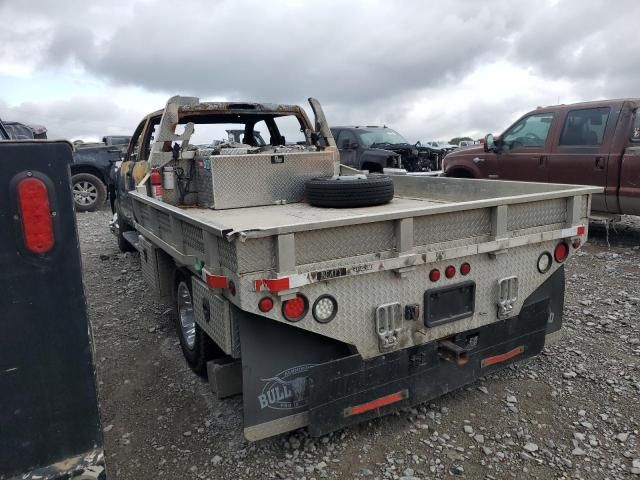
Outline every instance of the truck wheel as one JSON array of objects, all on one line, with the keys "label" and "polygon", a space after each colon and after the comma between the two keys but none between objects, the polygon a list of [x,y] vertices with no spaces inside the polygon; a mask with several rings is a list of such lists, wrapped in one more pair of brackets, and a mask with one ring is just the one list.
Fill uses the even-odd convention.
[{"label": "truck wheel", "polygon": [[390,177],[379,175],[368,176],[362,175],[352,176],[324,177],[309,180],[306,184],[306,197],[309,204],[319,207],[338,208],[361,207],[386,204],[392,200],[394,193],[393,181]]},{"label": "truck wheel", "polygon": [[202,329],[197,324],[195,320],[195,312],[193,302],[191,279],[188,274],[179,273],[176,280],[175,298],[176,302],[176,327],[182,351],[187,362],[194,372],[202,376],[206,375],[206,363],[214,357],[215,349],[212,341]]},{"label": "truck wheel", "polygon": [[72,176],[72,189],[76,211],[84,212],[87,211],[94,211],[101,207],[105,202],[106,198],[106,188],[104,184],[99,178],[94,175],[86,173],[80,173]]}]

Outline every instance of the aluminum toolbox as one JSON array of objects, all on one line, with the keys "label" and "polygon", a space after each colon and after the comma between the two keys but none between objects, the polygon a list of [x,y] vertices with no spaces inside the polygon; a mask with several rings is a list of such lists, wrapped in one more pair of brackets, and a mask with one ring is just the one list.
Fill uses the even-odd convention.
[{"label": "aluminum toolbox", "polygon": [[167,283],[172,279],[173,263],[171,258],[164,252],[142,236],[139,236],[138,248],[140,255],[141,268],[143,277],[149,288],[161,296],[166,296],[170,295],[172,286]]},{"label": "aluminum toolbox", "polygon": [[304,196],[304,186],[306,181],[312,178],[333,175],[335,166],[334,151],[307,151],[260,153],[233,155],[212,155],[206,150],[196,156],[198,200],[199,206],[216,209],[224,209],[301,202]]}]

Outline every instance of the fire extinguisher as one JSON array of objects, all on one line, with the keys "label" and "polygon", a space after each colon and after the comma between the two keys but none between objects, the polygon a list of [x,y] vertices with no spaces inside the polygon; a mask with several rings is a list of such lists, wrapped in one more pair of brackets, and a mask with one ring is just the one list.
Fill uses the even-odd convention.
[{"label": "fire extinguisher", "polygon": [[163,197],[162,176],[159,169],[153,169],[150,175],[151,189],[153,198],[162,201]]}]

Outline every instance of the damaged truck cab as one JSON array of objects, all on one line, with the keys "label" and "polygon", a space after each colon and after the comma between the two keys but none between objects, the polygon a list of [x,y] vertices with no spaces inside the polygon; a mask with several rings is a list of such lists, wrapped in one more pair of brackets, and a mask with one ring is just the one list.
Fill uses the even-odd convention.
[{"label": "damaged truck cab", "polygon": [[[206,373],[218,397],[243,393],[245,438],[257,440],[305,426],[316,436],[437,397],[507,365],[540,353],[546,341],[561,330],[564,293],[564,263],[586,240],[591,195],[601,190],[593,187],[474,180],[406,175],[392,176],[393,199],[387,203],[361,207],[321,208],[312,205],[305,189],[316,176],[357,186],[368,177],[340,164],[339,152],[318,101],[309,99],[316,119],[313,125],[300,107],[267,104],[209,103],[190,97],[173,97],[162,110],[148,116],[136,130],[118,176],[118,194],[112,227],[122,246],[139,250],[143,274],[153,293],[176,302],[176,331],[186,360],[196,372]],[[208,128],[222,132],[230,128],[244,130],[243,143],[201,144],[197,137],[214,138]],[[278,118],[294,116],[304,141],[293,144],[285,140]],[[268,132],[269,143],[261,146],[251,138],[254,131]],[[368,191],[368,186],[350,194],[354,200]]]}]

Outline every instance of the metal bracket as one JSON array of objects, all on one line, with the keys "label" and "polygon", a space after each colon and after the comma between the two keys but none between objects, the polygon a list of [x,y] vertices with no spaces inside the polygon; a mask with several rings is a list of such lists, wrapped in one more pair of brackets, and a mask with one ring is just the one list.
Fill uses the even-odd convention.
[{"label": "metal bracket", "polygon": [[402,330],[403,314],[401,305],[396,302],[381,305],[376,308],[375,317],[375,321],[376,333],[379,339],[379,348],[381,352],[390,350],[398,346],[399,342],[399,336]]},{"label": "metal bracket", "polygon": [[498,318],[508,318],[513,315],[515,304],[518,298],[518,276],[512,276],[498,280],[498,296],[497,300],[498,310]]}]

